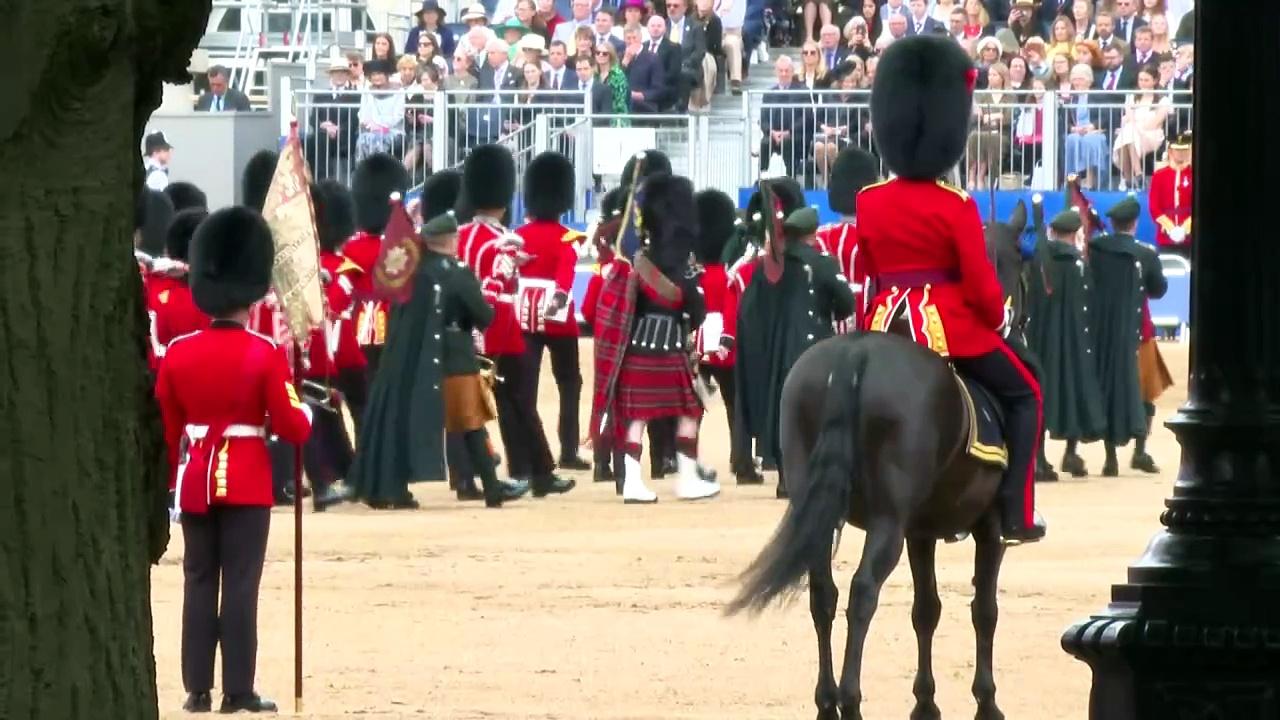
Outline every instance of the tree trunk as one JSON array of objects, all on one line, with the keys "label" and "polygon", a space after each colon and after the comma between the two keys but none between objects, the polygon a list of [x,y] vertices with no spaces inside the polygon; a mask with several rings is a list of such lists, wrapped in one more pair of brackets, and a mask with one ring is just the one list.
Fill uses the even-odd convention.
[{"label": "tree trunk", "polygon": [[158,560],[169,538],[163,500],[166,472],[158,415],[145,362],[146,324],[137,267],[131,256],[133,198],[141,183],[140,138],[147,118],[160,101],[161,81],[184,82],[190,54],[203,32],[210,0],[18,0],[5,4],[0,45],[18,59],[0,105],[0,716],[8,719],[157,718],[149,581],[150,563]]}]

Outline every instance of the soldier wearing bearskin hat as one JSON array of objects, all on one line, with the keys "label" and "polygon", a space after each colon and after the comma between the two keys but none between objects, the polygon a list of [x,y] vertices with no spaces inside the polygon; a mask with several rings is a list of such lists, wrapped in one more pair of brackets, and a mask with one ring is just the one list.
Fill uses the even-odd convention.
[{"label": "soldier wearing bearskin hat", "polygon": [[1190,258],[1192,235],[1192,135],[1189,131],[1183,133],[1168,146],[1166,163],[1156,168],[1152,175],[1148,192],[1148,210],[1157,227],[1156,243],[1160,250]]},{"label": "soldier wearing bearskin hat", "polygon": [[592,418],[593,437],[623,449],[622,497],[626,503],[656,503],[657,495],[645,484],[640,468],[641,443],[646,423],[659,418],[675,418],[678,467],[676,496],[687,501],[717,496],[720,487],[697,459],[697,435],[704,408],[695,388],[694,372],[690,362],[689,336],[702,322],[705,311],[695,270],[690,263],[697,223],[693,189],[687,178],[660,174],[646,177],[639,186],[642,245],[631,258],[620,257],[603,284],[597,311],[596,368]]},{"label": "soldier wearing bearskin hat", "polygon": [[821,227],[817,234],[818,247],[836,259],[843,274],[848,280],[855,297],[855,311],[851,322],[847,319],[837,319],[835,332],[848,333],[859,327],[865,307],[864,286],[867,279],[858,257],[856,218],[856,195],[865,187],[879,180],[879,161],[869,153],[851,145],[840,152],[832,166],[828,190],[828,200],[830,208],[841,215],[839,222]]},{"label": "soldier wearing bearskin hat", "polygon": [[481,353],[492,358],[503,381],[495,388],[499,425],[510,473],[516,479],[527,479],[535,497],[567,492],[577,484],[572,480],[558,477],[537,409],[535,395],[530,391],[533,381],[524,358],[526,347],[516,311],[516,299],[519,286],[519,265],[525,258],[520,251],[524,240],[508,230],[503,221],[515,189],[515,166],[510,151],[499,145],[492,144],[475,147],[464,162],[461,203],[472,210],[472,220],[459,228],[457,255],[479,278],[485,298],[494,307],[494,319],[481,336]]},{"label": "soldier wearing bearskin hat", "polygon": [[166,256],[154,262],[147,281],[148,308],[151,318],[151,342],[153,355],[158,360],[162,360],[169,342],[180,336],[206,328],[209,324],[209,317],[195,306],[188,283],[188,251],[191,239],[197,228],[209,215],[204,209],[190,208],[177,213],[170,223],[165,240]]},{"label": "soldier wearing bearskin hat", "polygon": [[872,123],[882,159],[897,178],[864,188],[857,201],[859,246],[874,285],[866,328],[885,332],[900,319],[905,320],[913,340],[950,359],[958,371],[975,379],[996,395],[1004,411],[1009,463],[1000,489],[1001,523],[1006,540],[1028,542],[1042,538],[1046,530],[1034,506],[1035,465],[1042,434],[1041,389],[1033,374],[1004,339],[1012,317],[986,248],[982,223],[976,203],[967,193],[938,180],[962,158],[972,113],[972,92],[977,75],[970,58],[948,37],[918,36],[895,42],[882,57],[871,99]]},{"label": "soldier wearing bearskin hat", "polygon": [[352,194],[354,200],[357,232],[342,246],[343,255],[357,265],[363,272],[355,283],[355,309],[354,318],[358,343],[366,356],[369,376],[376,375],[379,358],[387,336],[388,308],[386,302],[373,298],[373,269],[381,249],[383,232],[390,217],[390,197],[392,193],[404,194],[411,183],[408,172],[400,161],[388,154],[378,153],[364,158],[355,168],[352,180]]},{"label": "soldier wearing bearskin hat", "polygon": [[208,210],[207,196],[199,187],[192,183],[184,181],[177,181],[168,184],[163,191],[169,198],[173,205],[176,212],[191,208]]},{"label": "soldier wearing bearskin hat", "polygon": [[163,417],[171,466],[177,469],[176,508],[184,534],[184,592],[181,665],[187,712],[210,712],[215,653],[221,645],[223,712],[275,712],[275,704],[255,693],[258,594],[267,545],[272,503],[272,469],[266,446],[268,417],[272,431],[293,443],[305,442],[311,430],[311,410],[299,400],[285,359],[271,339],[248,329],[250,308],[264,297],[270,284],[274,249],[270,228],[257,212],[240,206],[216,211],[199,225],[191,242],[189,284],[194,304],[213,319],[209,328],[172,340],[158,374],[156,392]]},{"label": "soldier wearing bearskin hat", "polygon": [[526,223],[514,231],[524,242],[522,251],[528,259],[520,266],[516,303],[517,316],[524,337],[526,368],[530,382],[527,390],[535,400],[544,348],[549,352],[560,399],[558,432],[560,441],[559,468],[575,470],[589,470],[590,464],[579,458],[577,449],[580,438],[578,417],[582,381],[578,352],[578,329],[572,293],[577,257],[576,245],[584,235],[563,225],[558,219],[573,206],[574,168],[568,158],[557,152],[545,152],[533,158],[526,170],[523,185]]}]

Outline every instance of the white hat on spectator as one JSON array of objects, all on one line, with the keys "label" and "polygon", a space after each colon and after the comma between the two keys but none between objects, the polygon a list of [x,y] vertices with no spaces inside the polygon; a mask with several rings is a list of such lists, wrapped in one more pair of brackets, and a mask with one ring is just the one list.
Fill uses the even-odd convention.
[{"label": "white hat on spectator", "polygon": [[518,43],[517,48],[522,51],[537,51],[540,55],[546,53],[545,39],[541,35],[534,33],[529,33],[522,37]]},{"label": "white hat on spectator", "polygon": [[349,72],[350,68],[348,62],[345,57],[337,56],[330,58],[327,69],[327,73],[340,72]]},{"label": "white hat on spectator", "polygon": [[481,3],[471,3],[466,9],[460,19],[464,22],[472,20],[488,20],[485,6]]},{"label": "white hat on spectator", "polygon": [[978,43],[975,49],[976,54],[980,55],[983,50],[989,46],[994,48],[999,53],[1002,49],[1000,41],[990,35],[981,39]]}]

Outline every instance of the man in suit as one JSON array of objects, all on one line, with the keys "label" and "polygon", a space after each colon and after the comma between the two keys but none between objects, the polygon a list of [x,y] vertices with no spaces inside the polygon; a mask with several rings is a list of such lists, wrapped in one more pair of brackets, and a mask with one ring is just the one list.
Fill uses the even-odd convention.
[{"label": "man in suit", "polygon": [[1149,26],[1142,26],[1134,33],[1133,56],[1136,67],[1141,68],[1156,61],[1156,54],[1153,49],[1154,40],[1153,32]]},{"label": "man in suit", "polygon": [[679,82],[682,50],[667,38],[667,22],[662,16],[655,13],[649,17],[646,27],[649,36],[642,47],[644,53],[653,55],[662,71],[664,79],[663,85],[665,91],[657,104],[657,111],[663,111],[669,108],[677,99],[679,91]]},{"label": "man in suit", "polygon": [[495,141],[501,134],[504,120],[503,101],[511,104],[513,97],[512,92],[519,87],[520,75],[509,63],[509,46],[504,40],[493,38],[486,45],[486,63],[480,70],[479,89],[492,91],[477,96],[477,102],[486,103],[487,107],[472,108],[469,112],[468,133],[481,144]]},{"label": "man in suit", "polygon": [[832,24],[826,24],[819,30],[819,52],[828,70],[833,69],[849,55],[849,49],[841,43],[840,31],[838,27]]},{"label": "man in suit", "polygon": [[690,96],[694,89],[703,85],[705,81],[704,62],[708,60],[705,30],[689,13],[689,0],[666,0],[668,20],[667,39],[672,43],[679,46],[680,51],[679,55],[680,59],[676,86],[677,90],[676,109],[679,113],[687,112]]},{"label": "man in suit", "polygon": [[1138,14],[1138,6],[1139,0],[1115,0],[1115,34],[1129,46],[1133,46],[1137,29],[1146,26],[1147,22]]},{"label": "man in suit", "polygon": [[317,180],[334,178],[344,182],[348,169],[346,159],[354,148],[358,126],[357,114],[360,103],[359,94],[350,92],[350,74],[347,60],[341,56],[331,59],[328,69],[330,88],[327,92],[321,92],[311,95],[312,106],[306,126],[308,130],[304,138],[305,157]]},{"label": "man in suit", "polygon": [[945,31],[945,26],[929,14],[927,3],[923,0],[910,0],[907,32],[908,36],[921,35],[927,35]]},{"label": "man in suit", "polygon": [[545,75],[548,89],[555,91],[573,91],[579,89],[579,81],[573,67],[568,64],[568,54],[566,44],[555,40],[550,46],[547,59],[550,69]]},{"label": "man in suit", "polygon": [[210,90],[199,97],[194,109],[201,112],[216,112],[231,111],[246,112],[252,110],[248,98],[239,90],[229,87],[229,71],[225,66],[215,65],[208,69],[207,76]]},{"label": "man in suit", "polygon": [[796,82],[793,61],[788,55],[781,55],[775,63],[775,77],[777,82],[763,98],[760,120],[760,127],[763,133],[760,146],[760,171],[768,170],[772,154],[780,154],[789,176],[796,176],[800,170],[807,154],[809,129],[805,120],[806,113],[798,112],[794,106],[798,99],[796,95],[784,91],[789,90],[805,89],[803,83]]},{"label": "man in suit", "polygon": [[576,61],[576,70],[575,79],[577,83],[577,87],[585,96],[590,98],[592,114],[603,115],[612,114],[612,91],[610,87],[595,78],[595,70],[593,61],[580,56]]},{"label": "man in suit", "polygon": [[556,26],[552,39],[563,42],[567,46],[572,46],[574,42],[574,36],[578,27],[592,27],[592,0],[573,0],[571,7],[571,17],[561,22]]},{"label": "man in suit", "polygon": [[1095,16],[1094,25],[1090,33],[1089,39],[1095,40],[1100,47],[1105,47],[1110,44],[1116,39],[1115,33],[1115,18],[1110,12],[1101,11]]},{"label": "man in suit", "polygon": [[[1114,42],[1103,49],[1104,70],[1098,74],[1095,83],[1095,89],[1120,93],[1137,88],[1135,66],[1133,66],[1123,43]],[[1122,96],[1119,101],[1123,103]]]},{"label": "man in suit", "polygon": [[628,80],[630,90],[631,108],[633,113],[657,113],[660,107],[664,106],[670,94],[666,73],[657,54],[645,51],[640,28],[630,27],[624,31],[625,48],[621,61]]},{"label": "man in suit", "polygon": [[594,36],[593,41],[596,46],[607,43],[613,46],[617,55],[621,57],[625,48],[621,35],[614,26],[614,17],[610,9],[602,5],[595,13],[593,30]]}]

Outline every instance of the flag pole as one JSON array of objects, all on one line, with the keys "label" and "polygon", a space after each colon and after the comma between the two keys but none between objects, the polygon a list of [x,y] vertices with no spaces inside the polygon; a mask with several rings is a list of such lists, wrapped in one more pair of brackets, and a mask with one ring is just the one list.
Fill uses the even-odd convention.
[{"label": "flag pole", "polygon": [[[302,554],[303,532],[303,496],[302,487],[304,443],[296,443],[295,447],[294,470],[294,673],[294,714],[302,714],[303,696],[303,575]],[[303,347],[295,341],[294,376],[300,381],[303,376]]]}]

